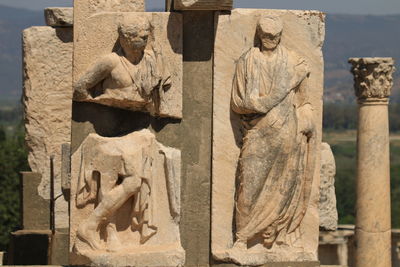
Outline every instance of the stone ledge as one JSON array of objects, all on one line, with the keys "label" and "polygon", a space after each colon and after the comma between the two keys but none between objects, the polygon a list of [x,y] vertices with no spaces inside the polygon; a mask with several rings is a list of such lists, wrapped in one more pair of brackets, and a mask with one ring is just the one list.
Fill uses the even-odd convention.
[{"label": "stone ledge", "polygon": [[174,3],[174,9],[179,10],[231,10],[233,7],[233,0],[175,0]]}]

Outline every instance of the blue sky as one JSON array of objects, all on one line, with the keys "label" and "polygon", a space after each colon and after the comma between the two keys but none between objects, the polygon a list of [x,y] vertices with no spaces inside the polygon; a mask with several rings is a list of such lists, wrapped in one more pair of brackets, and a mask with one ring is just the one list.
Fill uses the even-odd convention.
[{"label": "blue sky", "polygon": [[[235,7],[242,8],[260,8],[283,9],[311,9],[324,11],[330,13],[363,14],[373,14],[377,15],[390,14],[400,14],[400,0],[267,0],[234,0]],[[72,0],[0,0],[0,4],[15,7],[20,7],[37,10],[41,10],[45,7],[56,6],[72,6]],[[163,9],[164,7],[165,0],[147,0],[147,9]]]}]

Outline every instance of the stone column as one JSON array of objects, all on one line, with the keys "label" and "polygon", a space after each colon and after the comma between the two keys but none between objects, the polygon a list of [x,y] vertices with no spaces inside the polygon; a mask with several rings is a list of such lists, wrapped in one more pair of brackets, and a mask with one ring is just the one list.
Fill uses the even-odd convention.
[{"label": "stone column", "polygon": [[359,105],[358,119],[357,154],[357,201],[356,208],[357,212],[356,225],[356,267],[391,267],[391,224],[390,201],[390,169],[389,146],[388,106],[391,89],[393,84],[392,75],[394,71],[394,60],[390,58],[351,58],[348,62],[352,64],[352,72],[354,76],[354,86]]}]

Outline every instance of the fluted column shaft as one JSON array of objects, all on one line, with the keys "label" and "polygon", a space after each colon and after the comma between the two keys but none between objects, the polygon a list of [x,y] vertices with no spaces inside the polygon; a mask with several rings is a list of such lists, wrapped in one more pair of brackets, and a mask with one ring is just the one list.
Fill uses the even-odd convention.
[{"label": "fluted column shaft", "polygon": [[359,103],[358,116],[357,155],[357,189],[356,218],[356,267],[391,267],[391,223],[390,200],[390,166],[389,143],[388,101],[393,83],[392,74],[394,70],[393,59],[389,58],[353,58],[348,61],[352,64],[352,71],[355,83],[355,92]]}]

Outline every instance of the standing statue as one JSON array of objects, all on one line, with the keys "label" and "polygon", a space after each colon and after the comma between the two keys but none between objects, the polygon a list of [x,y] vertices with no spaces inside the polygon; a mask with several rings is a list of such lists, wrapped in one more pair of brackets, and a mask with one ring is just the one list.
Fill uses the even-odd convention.
[{"label": "standing statue", "polygon": [[150,23],[147,19],[138,16],[129,19],[125,18],[118,28],[119,40],[118,38],[120,48],[116,51],[102,57],[91,66],[80,78],[74,85],[74,101],[80,101],[95,102],[106,105],[135,110],[149,111],[154,114],[158,114],[160,102],[164,92],[171,87],[171,77],[167,69],[162,62],[161,52],[157,50],[156,45],[152,44],[150,49],[147,48],[151,37],[152,28]]},{"label": "standing statue", "polygon": [[283,24],[279,17],[262,17],[257,24],[256,39],[260,43],[241,56],[237,64],[232,91],[231,107],[235,113],[240,114],[245,131],[238,167],[238,183],[236,205],[236,241],[233,249],[247,249],[253,244],[262,243],[266,248],[295,246],[295,242],[300,240],[302,234],[299,227],[306,212],[310,197],[315,162],[314,143],[314,122],[311,105],[306,101],[304,89],[307,79],[310,74],[305,60],[293,52],[286,49],[281,43]]}]

